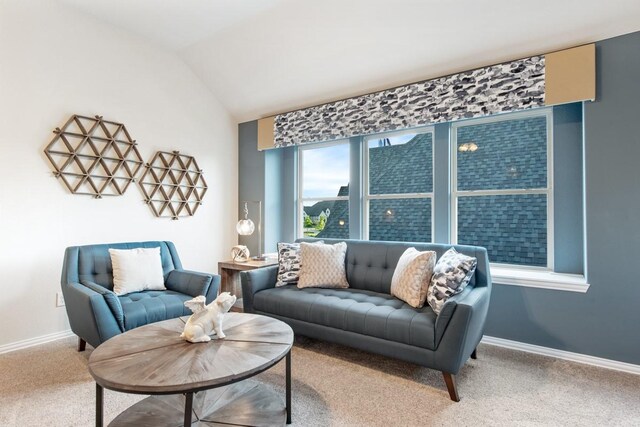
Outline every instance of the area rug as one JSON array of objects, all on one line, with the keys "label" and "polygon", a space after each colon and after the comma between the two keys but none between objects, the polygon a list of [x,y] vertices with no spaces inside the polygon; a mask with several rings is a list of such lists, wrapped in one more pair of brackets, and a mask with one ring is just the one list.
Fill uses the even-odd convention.
[{"label": "area rug", "polygon": [[[640,426],[640,376],[608,370],[482,344],[478,350],[478,360],[470,360],[457,377],[461,400],[458,404],[449,400],[441,373],[408,363],[312,339],[297,338],[292,354],[293,372],[293,426],[472,426],[603,425]],[[87,370],[87,361],[92,349],[78,354],[72,338],[0,355],[0,426],[94,426],[95,385]],[[145,396],[129,395],[105,390],[105,420],[108,424],[120,412]],[[281,395],[284,401],[284,361],[273,368],[255,377]]]}]

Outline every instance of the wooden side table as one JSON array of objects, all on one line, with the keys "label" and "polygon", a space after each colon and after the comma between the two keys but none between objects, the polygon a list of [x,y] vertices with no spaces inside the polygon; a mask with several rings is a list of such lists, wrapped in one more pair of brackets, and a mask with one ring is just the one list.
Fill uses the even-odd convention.
[{"label": "wooden side table", "polygon": [[218,273],[221,277],[221,283],[220,292],[229,292],[233,295],[237,295],[237,301],[231,311],[239,312],[243,312],[242,291],[240,281],[240,271],[246,271],[277,265],[278,263],[277,258],[268,258],[263,261],[250,260],[246,262],[223,261],[218,263]]}]

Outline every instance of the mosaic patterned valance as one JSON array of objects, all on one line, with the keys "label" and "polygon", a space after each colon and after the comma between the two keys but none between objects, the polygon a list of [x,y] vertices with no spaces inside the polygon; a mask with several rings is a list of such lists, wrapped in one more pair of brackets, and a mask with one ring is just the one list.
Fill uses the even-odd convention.
[{"label": "mosaic patterned valance", "polygon": [[[410,128],[550,105],[545,99],[549,94],[547,89],[551,84],[554,88],[554,104],[595,98],[595,52],[593,44],[546,55],[536,56],[407,85],[374,93],[282,114],[259,121],[259,149],[271,148],[334,140],[356,136]],[[578,87],[577,93],[565,94],[566,88],[579,80],[585,69],[587,76],[586,81],[575,83]],[[549,75],[550,66],[555,71]]]}]

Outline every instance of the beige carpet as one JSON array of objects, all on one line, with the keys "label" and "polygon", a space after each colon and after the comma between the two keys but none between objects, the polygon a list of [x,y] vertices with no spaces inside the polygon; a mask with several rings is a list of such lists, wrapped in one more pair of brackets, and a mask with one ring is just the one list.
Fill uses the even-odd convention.
[{"label": "beige carpet", "polygon": [[[414,426],[437,425],[473,426],[594,425],[640,425],[640,376],[632,375],[484,345],[479,348],[479,359],[469,361],[458,376],[458,385],[462,400],[458,403],[450,402],[440,373],[413,365],[335,345],[308,339],[298,339],[293,351],[293,426]],[[75,352],[75,339],[66,339],[0,356],[0,426],[91,426],[94,422],[94,404],[95,386],[86,368],[90,350],[82,353]],[[143,397],[118,393],[106,390],[105,395],[105,421],[110,421],[120,412]],[[284,364],[282,363],[256,378],[284,395]]]}]

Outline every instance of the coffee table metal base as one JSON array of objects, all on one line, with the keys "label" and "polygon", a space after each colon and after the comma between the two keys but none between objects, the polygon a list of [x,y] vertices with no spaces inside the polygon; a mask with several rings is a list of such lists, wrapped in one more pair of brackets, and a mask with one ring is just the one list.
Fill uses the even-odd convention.
[{"label": "coffee table metal base", "polygon": [[[227,386],[204,391],[193,394],[191,421],[191,426],[213,426],[222,425],[249,426],[285,426],[287,415],[285,407],[279,396],[258,382],[250,380],[246,380]],[[109,425],[113,427],[135,426],[139,427],[152,426],[156,427],[165,426],[183,426],[186,419],[185,414],[185,407],[189,406],[188,395],[161,395],[149,397],[139,402],[126,410],[113,420]]]}]

